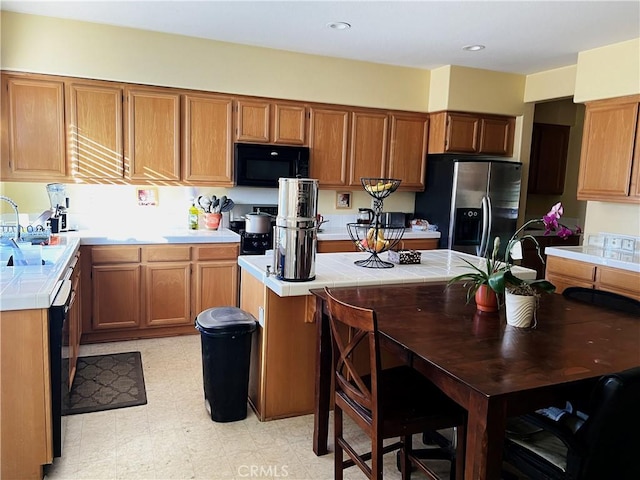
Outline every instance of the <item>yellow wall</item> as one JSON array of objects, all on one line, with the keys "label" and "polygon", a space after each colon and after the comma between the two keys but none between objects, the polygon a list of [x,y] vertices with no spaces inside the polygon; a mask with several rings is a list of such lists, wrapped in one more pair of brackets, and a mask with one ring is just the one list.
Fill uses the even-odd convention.
[{"label": "yellow wall", "polygon": [[640,205],[622,204],[616,204],[605,202],[599,202],[591,201],[587,203],[585,230],[585,235],[596,234],[603,232],[616,233],[625,235],[640,236]]},{"label": "yellow wall", "polygon": [[524,102],[534,102],[559,98],[572,97],[575,90],[575,86],[577,67],[575,64],[570,66],[564,67],[528,75],[526,79],[524,97]]},{"label": "yellow wall", "polygon": [[640,38],[578,53],[578,59],[575,92],[575,101],[580,103],[592,100],[616,97],[640,93]]},{"label": "yellow wall", "polygon": [[295,53],[141,30],[46,17],[3,12],[1,66],[5,69],[84,77],[281,98],[427,112],[430,71]]},{"label": "yellow wall", "polygon": [[429,112],[452,110],[483,113],[489,113],[518,116],[523,114],[523,100],[526,77],[522,75],[451,65],[432,70],[429,97]]}]

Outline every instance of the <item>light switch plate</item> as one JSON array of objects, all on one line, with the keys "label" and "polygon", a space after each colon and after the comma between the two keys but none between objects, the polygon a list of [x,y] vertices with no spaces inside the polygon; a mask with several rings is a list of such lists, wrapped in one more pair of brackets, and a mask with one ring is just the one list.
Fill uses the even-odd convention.
[{"label": "light switch plate", "polygon": [[635,248],[635,241],[632,239],[623,238],[622,241],[621,245],[621,249],[627,252],[633,252]]},{"label": "light switch plate", "polygon": [[616,250],[621,249],[622,245],[622,239],[619,237],[607,237],[606,244],[606,248]]}]

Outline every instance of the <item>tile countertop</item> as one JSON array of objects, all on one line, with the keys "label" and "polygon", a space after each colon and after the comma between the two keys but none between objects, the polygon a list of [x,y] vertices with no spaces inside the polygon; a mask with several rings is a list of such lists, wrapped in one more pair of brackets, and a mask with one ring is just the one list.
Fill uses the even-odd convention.
[{"label": "tile countertop", "polygon": [[137,232],[129,229],[118,232],[116,228],[110,232],[91,230],[82,230],[74,232],[66,232],[60,236],[80,238],[80,245],[108,245],[131,244],[168,244],[191,243],[240,243],[240,236],[234,232],[228,229],[216,230],[206,230],[172,229],[152,231],[141,231]]},{"label": "tile countertop", "polygon": [[562,247],[547,247],[544,253],[548,256],[553,256],[596,264],[630,271],[640,273],[640,254],[636,254],[624,252],[608,250],[597,247],[582,245],[584,246]]},{"label": "tile countertop", "polygon": [[66,270],[80,245],[170,244],[189,243],[237,243],[241,240],[239,235],[227,229],[217,231],[202,230],[175,229],[177,230],[130,232],[104,232],[84,230],[59,234],[60,242],[58,246],[43,246],[43,253],[47,249],[64,249],[55,264],[38,266],[0,267],[0,311],[49,308],[59,289]]},{"label": "tile countertop", "polygon": [[34,309],[46,309],[50,307],[61,285],[67,269],[79,248],[80,242],[78,238],[61,236],[59,245],[43,247],[43,259],[47,257],[46,249],[56,249],[48,252],[58,251],[56,263],[41,265],[9,267],[5,266],[0,267],[0,311]]},{"label": "tile countertop", "polygon": [[[350,240],[350,237],[346,227],[340,228],[326,228],[319,231],[317,237],[319,241],[332,240]],[[439,239],[441,235],[438,231],[433,232],[429,231],[412,231],[411,229],[407,228],[403,234],[402,239],[428,239],[432,238]]]},{"label": "tile countertop", "polygon": [[[320,253],[316,255],[315,281],[289,282],[277,279],[274,275],[266,276],[266,266],[272,264],[273,255],[255,256],[239,256],[238,261],[241,268],[256,278],[281,297],[307,295],[310,289],[328,287],[377,285],[411,283],[427,283],[447,280],[459,274],[469,272],[470,268],[461,260],[464,258],[480,266],[484,265],[484,259],[472,255],[450,250],[421,250],[421,263],[410,265],[396,265],[392,268],[382,269],[365,268],[355,265],[353,261],[368,258],[369,253]],[[536,279],[536,270],[515,266],[512,270],[514,274],[523,279]],[[381,258],[387,261],[387,253],[381,253]]]}]

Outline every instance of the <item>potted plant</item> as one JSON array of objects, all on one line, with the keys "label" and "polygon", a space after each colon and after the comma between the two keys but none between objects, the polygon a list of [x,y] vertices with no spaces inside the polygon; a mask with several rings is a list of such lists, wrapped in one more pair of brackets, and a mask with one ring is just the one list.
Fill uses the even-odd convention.
[{"label": "potted plant", "polygon": [[[512,254],[522,241],[529,240],[535,244],[538,256],[543,261],[537,240],[531,234],[523,234],[527,229],[535,224],[542,223],[545,229],[545,236],[554,232],[563,239],[573,234],[572,230],[558,222],[564,212],[562,205],[559,201],[549,212],[540,219],[533,219],[526,222],[514,232],[507,244],[503,260],[498,260],[498,254],[500,243],[499,237],[495,238],[491,257],[486,259],[485,270],[464,259],[473,271],[456,276],[450,280],[449,284],[460,282],[464,282],[464,286],[468,288],[467,293],[467,303],[474,296],[479,310],[486,311],[497,311],[498,305],[496,294],[505,294],[505,300],[509,295],[509,307],[507,311],[507,321],[513,318],[511,305],[519,302],[512,300],[511,296],[529,297],[527,307],[513,307],[517,310],[531,312],[532,317],[537,305],[540,292],[552,292],[556,289],[551,283],[543,279],[533,280],[524,280],[517,277],[511,272],[512,262]],[[484,305],[481,297],[491,297],[493,294],[496,299],[496,305],[493,309]],[[517,323],[522,324],[526,321],[513,320]],[[576,232],[580,233],[580,228],[576,227]],[[494,293],[486,293],[487,289]]]}]

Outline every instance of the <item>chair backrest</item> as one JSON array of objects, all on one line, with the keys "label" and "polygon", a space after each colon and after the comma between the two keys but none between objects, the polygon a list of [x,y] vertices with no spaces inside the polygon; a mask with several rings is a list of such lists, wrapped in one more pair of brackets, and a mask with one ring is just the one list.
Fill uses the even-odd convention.
[{"label": "chair backrest", "polygon": [[[333,346],[333,360],[335,375],[335,385],[336,391],[342,391],[352,401],[372,412],[377,417],[378,379],[378,374],[381,368],[376,316],[374,310],[347,304],[335,298],[325,286]],[[368,341],[368,353],[369,361],[367,374],[371,376],[365,381],[362,374],[363,368],[358,369],[354,358],[359,346]]]},{"label": "chair backrest", "polygon": [[[640,399],[640,366],[617,374],[602,377],[593,391],[589,413],[589,417],[576,434],[586,451],[580,452],[582,468],[577,478],[599,479],[604,478],[640,478]],[[572,459],[568,458],[568,470],[571,466]]]},{"label": "chair backrest", "polygon": [[579,287],[568,287],[563,292],[563,296],[576,300],[609,309],[615,310],[640,316],[640,301],[618,294],[601,290]]}]

